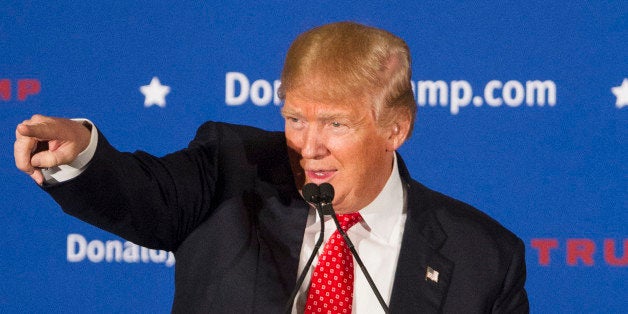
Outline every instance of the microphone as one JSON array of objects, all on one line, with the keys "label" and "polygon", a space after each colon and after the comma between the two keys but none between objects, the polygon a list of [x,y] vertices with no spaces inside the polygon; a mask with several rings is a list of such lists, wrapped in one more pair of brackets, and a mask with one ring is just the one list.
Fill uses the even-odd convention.
[{"label": "microphone", "polygon": [[296,284],[285,307],[285,314],[291,314],[295,298],[301,286],[304,281],[309,269],[323,242],[325,226],[324,223],[323,204],[322,206],[323,201],[331,208],[331,202],[333,199],[334,191],[332,186],[331,193],[331,198],[328,190],[325,190],[324,199],[322,197],[320,187],[313,183],[307,183],[302,188],[302,194],[305,201],[315,206],[320,219],[321,231],[313,250],[306,264],[301,272]]},{"label": "microphone", "polygon": [[352,242],[347,235],[342,229],[336,215],[331,203],[334,195],[334,189],[332,185],[328,183],[322,183],[319,187],[321,198],[326,197],[325,199],[327,202],[323,205],[325,214],[331,215],[338,231],[349,248],[354,258],[368,282],[371,289],[374,293],[377,299],[385,313],[390,313],[389,309],[376,286],[367,270],[357,252]]},{"label": "microphone", "polygon": [[303,197],[304,198],[306,202],[315,204],[319,202],[320,194],[320,187],[313,183],[308,183],[302,187],[302,191]]},{"label": "microphone", "polygon": [[320,192],[320,196],[319,196],[323,213],[323,215],[333,215],[334,211],[332,205],[332,203],[335,193],[334,189],[332,185],[328,183],[323,183],[318,187]]}]

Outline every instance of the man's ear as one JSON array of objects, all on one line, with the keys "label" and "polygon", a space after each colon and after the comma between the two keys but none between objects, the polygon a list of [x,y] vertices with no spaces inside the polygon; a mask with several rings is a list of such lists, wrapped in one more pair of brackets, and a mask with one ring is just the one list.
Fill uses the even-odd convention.
[{"label": "man's ear", "polygon": [[410,122],[408,119],[398,119],[389,126],[389,131],[387,141],[387,148],[386,146],[387,151],[394,151],[398,149],[405,141],[408,137]]}]

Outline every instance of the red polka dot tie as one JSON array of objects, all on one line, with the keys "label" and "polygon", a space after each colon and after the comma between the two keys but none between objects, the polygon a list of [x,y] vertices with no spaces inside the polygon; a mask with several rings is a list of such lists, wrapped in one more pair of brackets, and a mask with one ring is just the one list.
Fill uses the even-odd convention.
[{"label": "red polka dot tie", "polygon": [[[310,287],[304,313],[351,313],[353,298],[354,267],[351,252],[337,229],[331,236],[325,245],[324,250],[320,255],[317,265],[312,274]],[[350,228],[362,219],[360,213],[352,213],[337,216],[342,230],[346,232]]]}]

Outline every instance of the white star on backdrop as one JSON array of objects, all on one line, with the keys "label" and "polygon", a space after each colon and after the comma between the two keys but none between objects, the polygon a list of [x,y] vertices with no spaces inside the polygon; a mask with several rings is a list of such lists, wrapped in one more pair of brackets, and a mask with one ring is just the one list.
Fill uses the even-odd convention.
[{"label": "white star on backdrop", "polygon": [[616,103],[616,107],[619,109],[625,106],[628,106],[628,78],[625,78],[620,86],[614,87],[610,89],[617,98]]},{"label": "white star on backdrop", "polygon": [[169,86],[162,85],[157,77],[153,77],[149,85],[145,85],[140,87],[140,91],[145,97],[144,106],[149,107],[153,105],[156,105],[162,108],[166,106],[166,102],[165,97],[171,91]]}]

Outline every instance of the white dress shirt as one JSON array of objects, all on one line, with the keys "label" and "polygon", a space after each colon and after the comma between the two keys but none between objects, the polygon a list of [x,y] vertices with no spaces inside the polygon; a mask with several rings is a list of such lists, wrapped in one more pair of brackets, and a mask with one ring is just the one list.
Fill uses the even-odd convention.
[{"label": "white dress shirt", "polygon": [[[350,228],[347,233],[386,304],[389,304],[393,286],[395,272],[400,251],[402,236],[406,220],[405,193],[398,169],[396,156],[395,155],[392,173],[380,194],[368,205],[359,211],[363,218],[361,222]],[[354,261],[354,282],[353,313],[384,313],[375,295],[358,265]],[[320,233],[320,218],[312,207],[308,215],[300,256],[299,273],[307,262]],[[308,270],[308,274],[296,297],[292,313],[303,313],[308,293],[311,271],[316,267],[318,255]],[[325,243],[337,228],[330,216],[325,216]],[[324,243],[319,250],[319,254],[323,251]]]}]

